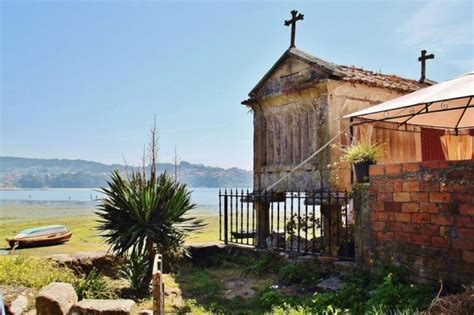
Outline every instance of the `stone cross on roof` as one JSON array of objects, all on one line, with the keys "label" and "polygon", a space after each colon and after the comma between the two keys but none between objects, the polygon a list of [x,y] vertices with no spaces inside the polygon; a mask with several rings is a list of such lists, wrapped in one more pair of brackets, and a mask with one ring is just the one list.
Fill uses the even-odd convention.
[{"label": "stone cross on roof", "polygon": [[295,39],[296,27],[296,23],[298,20],[302,20],[304,19],[304,15],[300,13],[299,15],[297,10],[293,10],[291,11],[292,17],[290,20],[286,20],[284,21],[284,25],[287,26],[291,25],[291,42],[290,47],[295,47]]},{"label": "stone cross on roof", "polygon": [[435,55],[433,54],[426,55],[427,51],[426,50],[422,50],[421,52],[421,56],[417,59],[421,62],[421,76],[419,80],[420,83],[422,83],[425,81],[426,77],[426,60],[435,58]]}]

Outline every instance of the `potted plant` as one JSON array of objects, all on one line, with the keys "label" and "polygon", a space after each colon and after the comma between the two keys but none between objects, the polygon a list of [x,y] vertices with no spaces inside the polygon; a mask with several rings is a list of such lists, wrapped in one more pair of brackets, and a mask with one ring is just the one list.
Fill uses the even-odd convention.
[{"label": "potted plant", "polygon": [[357,183],[364,183],[368,182],[369,176],[369,166],[376,163],[383,155],[383,146],[378,144],[372,144],[364,142],[357,143],[358,144],[346,147],[342,149],[343,153],[341,158],[346,164],[353,165],[356,178]]}]

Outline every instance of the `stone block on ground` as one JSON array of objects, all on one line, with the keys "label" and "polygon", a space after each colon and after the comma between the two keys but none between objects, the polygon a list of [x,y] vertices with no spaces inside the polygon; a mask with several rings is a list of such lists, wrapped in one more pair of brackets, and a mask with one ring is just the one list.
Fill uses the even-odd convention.
[{"label": "stone block on ground", "polygon": [[78,302],[78,297],[71,284],[65,283],[54,282],[41,289],[41,290],[36,298],[36,309],[38,315],[61,315],[68,314],[70,309],[74,303]]},{"label": "stone block on ground", "polygon": [[212,265],[213,259],[216,255],[220,253],[225,252],[225,246],[220,244],[196,244],[187,246],[187,250],[189,251],[193,264],[197,266],[206,267]]},{"label": "stone block on ground", "polygon": [[182,308],[185,307],[185,303],[182,297],[182,293],[180,289],[178,288],[165,288],[165,295],[167,302],[167,307],[168,305],[171,309],[175,309],[177,310]]},{"label": "stone block on ground", "polygon": [[55,254],[47,256],[47,257],[58,264],[62,265],[66,265],[70,264],[74,261],[74,257],[72,255],[68,254]]},{"label": "stone block on ground", "polygon": [[36,314],[35,307],[35,298],[37,294],[37,291],[33,289],[20,286],[0,285],[0,292],[2,293],[6,310],[6,314],[13,314],[17,315],[22,314]]},{"label": "stone block on ground", "polygon": [[70,315],[122,315],[137,314],[137,308],[136,304],[133,300],[125,299],[113,300],[85,299],[78,302],[71,307]]},{"label": "stone block on ground", "polygon": [[338,278],[333,276],[331,276],[328,278],[323,280],[317,284],[316,288],[321,291],[336,291],[340,289],[342,285],[342,281]]}]

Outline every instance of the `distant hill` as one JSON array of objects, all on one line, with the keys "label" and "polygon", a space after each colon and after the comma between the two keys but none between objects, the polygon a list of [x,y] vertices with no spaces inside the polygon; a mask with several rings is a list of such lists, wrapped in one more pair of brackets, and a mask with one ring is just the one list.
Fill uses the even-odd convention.
[{"label": "distant hill", "polygon": [[[82,160],[54,159],[43,159],[12,157],[0,157],[0,186],[7,187],[34,188],[41,188],[45,187],[56,188],[84,188],[99,187],[103,186],[113,170],[117,169],[123,173],[126,168],[124,165],[116,164],[109,165],[97,162]],[[252,187],[252,172],[237,168],[232,168],[226,169],[215,167],[205,166],[201,164],[192,164],[184,161],[179,163],[178,168],[178,179],[192,187]],[[158,170],[161,172],[166,171],[174,176],[174,165],[170,163],[158,163]]]}]

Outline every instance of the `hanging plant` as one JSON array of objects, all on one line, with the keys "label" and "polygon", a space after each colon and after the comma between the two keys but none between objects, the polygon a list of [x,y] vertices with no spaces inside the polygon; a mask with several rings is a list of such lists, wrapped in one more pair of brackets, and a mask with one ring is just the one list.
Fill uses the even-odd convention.
[{"label": "hanging plant", "polygon": [[369,176],[369,166],[374,164],[382,158],[384,154],[384,145],[379,144],[375,143],[373,144],[365,142],[361,142],[354,145],[349,146],[341,147],[342,154],[340,158],[340,163],[347,165],[353,165],[356,178],[357,183],[363,183],[368,182]]},{"label": "hanging plant", "polygon": [[376,143],[372,144],[364,142],[360,142],[360,143],[342,148],[342,153],[341,160],[346,163],[350,165],[361,163],[369,163],[374,164],[383,157],[384,151],[384,146]]}]

